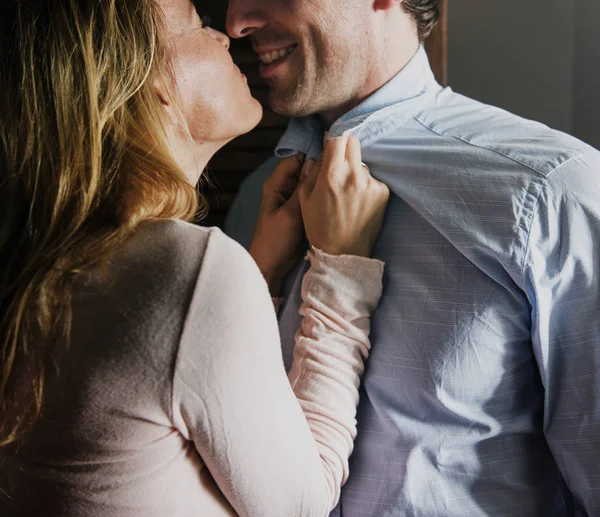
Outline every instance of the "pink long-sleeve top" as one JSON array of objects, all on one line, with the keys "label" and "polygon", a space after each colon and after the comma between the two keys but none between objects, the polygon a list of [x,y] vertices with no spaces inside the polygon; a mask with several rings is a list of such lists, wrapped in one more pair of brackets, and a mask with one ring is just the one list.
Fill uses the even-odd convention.
[{"label": "pink long-sleeve top", "polygon": [[338,500],[340,489],[348,475],[348,460],[356,433],[355,418],[359,381],[369,349],[370,315],[381,297],[382,262],[354,257],[332,257],[313,249],[308,255],[311,265],[303,284],[302,328],[298,330],[295,360],[289,378],[284,371],[275,312],[263,277],[247,252],[217,229],[205,229],[175,220],[145,222],[102,268],[85,273],[75,285],[72,303],[73,317],[71,348],[61,362],[61,375],[49,385],[42,418],[16,453],[0,461],[0,515],[7,517],[29,515],[56,517],[207,517],[233,515],[260,517],[326,516]]}]

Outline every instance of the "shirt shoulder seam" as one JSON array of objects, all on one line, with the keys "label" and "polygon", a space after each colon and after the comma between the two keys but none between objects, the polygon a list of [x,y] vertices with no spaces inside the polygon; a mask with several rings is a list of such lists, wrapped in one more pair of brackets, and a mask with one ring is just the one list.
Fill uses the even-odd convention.
[{"label": "shirt shoulder seam", "polygon": [[530,253],[531,245],[531,232],[533,224],[533,221],[538,210],[542,193],[550,182],[551,178],[565,166],[575,160],[580,158],[585,153],[579,153],[581,154],[574,155],[548,173],[544,178],[540,186],[534,201],[527,226],[527,233],[524,250],[522,264],[520,264],[520,282],[523,288],[525,287],[525,270]]},{"label": "shirt shoulder seam", "polygon": [[550,172],[546,173],[526,163],[499,151],[491,148],[476,144],[459,136],[451,134],[444,134],[437,131],[432,128],[420,119],[418,115],[415,115],[413,119],[426,129],[440,137],[451,138],[458,140],[470,146],[496,154],[503,157],[508,160],[518,164],[546,178],[547,178],[558,169],[575,158],[579,157],[580,154],[573,155],[563,162],[557,165]]}]

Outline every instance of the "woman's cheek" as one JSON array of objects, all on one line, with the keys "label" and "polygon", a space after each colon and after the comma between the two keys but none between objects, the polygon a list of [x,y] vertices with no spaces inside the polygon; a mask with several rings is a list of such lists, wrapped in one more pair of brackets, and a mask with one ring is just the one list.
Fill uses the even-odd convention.
[{"label": "woman's cheek", "polygon": [[262,115],[262,109],[252,97],[243,79],[237,69],[230,60],[224,58],[221,54],[205,55],[187,53],[180,56],[179,67],[181,72],[180,81],[180,92],[184,107],[184,114],[192,137],[196,142],[231,138],[248,131],[258,123]]},{"label": "woman's cheek", "polygon": [[183,104],[184,115],[193,138],[197,140],[208,140],[215,136],[215,132],[218,132],[219,119],[223,117],[227,108],[227,99],[229,94],[226,82],[223,81],[223,67],[216,63],[204,60],[194,62],[189,60],[179,63],[183,70],[182,84],[180,84],[180,93]]}]

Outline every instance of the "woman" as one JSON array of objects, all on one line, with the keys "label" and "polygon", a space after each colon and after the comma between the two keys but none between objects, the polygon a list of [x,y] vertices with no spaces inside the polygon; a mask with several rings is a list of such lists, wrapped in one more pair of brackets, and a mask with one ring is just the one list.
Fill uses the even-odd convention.
[{"label": "woman", "polygon": [[[216,229],[199,228],[188,223],[198,211],[194,187],[211,156],[228,141],[254,127],[262,113],[229,55],[227,37],[204,26],[187,0],[11,0],[0,3],[0,114],[0,262],[1,266],[0,515],[62,516],[325,516],[335,504],[348,473],[360,376],[369,347],[369,318],[381,295],[382,263],[368,258],[382,221],[389,191],[362,168],[357,140],[346,137],[329,141],[319,163],[305,166],[297,188],[298,159],[284,161],[265,185],[263,205],[250,255]],[[288,380],[282,365],[277,325],[269,291],[275,296],[303,238],[302,217],[309,242],[311,267],[304,280],[303,323],[297,334],[295,360]]]}]

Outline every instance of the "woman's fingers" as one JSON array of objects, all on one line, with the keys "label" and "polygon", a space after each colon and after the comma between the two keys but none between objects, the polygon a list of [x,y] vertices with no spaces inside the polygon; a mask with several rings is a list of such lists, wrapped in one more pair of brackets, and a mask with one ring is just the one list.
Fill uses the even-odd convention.
[{"label": "woman's fingers", "polygon": [[325,146],[322,155],[322,165],[321,169],[325,174],[325,179],[332,180],[336,180],[343,184],[344,178],[348,171],[348,167],[344,165],[346,161],[346,152],[349,136],[347,133],[339,137],[325,140]]},{"label": "woman's fingers", "polygon": [[277,166],[271,175],[265,182],[263,186],[263,205],[270,210],[276,209],[292,195],[299,181],[299,175],[304,159],[304,154],[298,153],[295,155],[281,159]]},{"label": "woman's fingers", "polygon": [[353,135],[350,135],[347,142],[346,150],[345,154],[347,162],[353,167],[359,167],[362,163],[362,158],[360,144],[358,138]]},{"label": "woman's fingers", "polygon": [[267,181],[275,189],[283,185],[291,179],[297,180],[300,171],[304,162],[304,154],[298,153],[293,156],[282,158],[273,172]]},{"label": "woman's fingers", "polygon": [[324,150],[316,160],[306,160],[300,173],[301,193],[305,198],[313,191],[317,182],[321,181],[331,186],[343,186],[347,181],[349,173],[363,174],[361,167],[361,152],[359,139],[348,133],[338,137],[324,140]]},{"label": "woman's fingers", "polygon": [[300,174],[299,183],[303,183],[308,177],[310,173],[316,162],[314,159],[307,159],[304,163],[301,170]]},{"label": "woman's fingers", "polygon": [[332,255],[351,254],[363,256],[369,256],[381,228],[389,195],[387,187],[373,178],[368,169],[362,162],[360,144],[357,138],[351,135],[327,140],[322,155],[322,160],[313,165],[306,165],[305,172],[306,176],[300,187],[300,202],[305,231],[310,244]]},{"label": "woman's fingers", "polygon": [[307,159],[304,164],[302,170],[300,174],[300,185],[299,187],[301,199],[305,199],[311,194],[314,189],[317,178],[319,174],[319,165],[317,161],[311,159]]},{"label": "woman's fingers", "polygon": [[254,233],[249,250],[268,283],[273,296],[277,296],[282,279],[297,262],[298,258],[298,251],[304,238],[304,230],[297,186],[299,174],[304,157],[300,155],[282,159],[263,185],[263,195]]},{"label": "woman's fingers", "polygon": [[300,201],[299,190],[300,189],[296,188],[291,195],[282,208],[285,208],[292,217],[297,219],[301,222],[301,212]]}]

